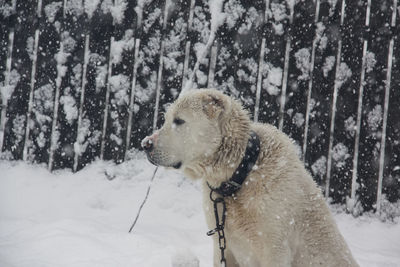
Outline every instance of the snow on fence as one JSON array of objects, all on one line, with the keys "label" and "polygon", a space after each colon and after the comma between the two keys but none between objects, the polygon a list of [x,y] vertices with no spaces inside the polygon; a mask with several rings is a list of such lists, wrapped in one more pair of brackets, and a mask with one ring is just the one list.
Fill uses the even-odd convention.
[{"label": "snow on fence", "polygon": [[[400,6],[397,0],[252,0],[212,0],[208,1],[192,0],[59,0],[0,0],[0,89],[1,97],[0,146],[3,158],[46,163],[49,169],[70,168],[77,171],[96,158],[121,162],[127,158],[130,149],[139,148],[140,140],[163,123],[162,115],[168,104],[176,98],[189,79],[193,79],[193,87],[215,87],[240,99],[251,112],[255,121],[271,123],[290,135],[297,144],[303,160],[326,196],[336,203],[346,203],[352,211],[385,209],[388,202],[397,202],[400,198],[400,49],[399,30]],[[217,25],[216,36],[208,51],[204,52],[211,33]],[[211,17],[219,17],[220,22],[212,21]],[[196,61],[199,68],[192,74]],[[222,3],[221,14],[216,8]]]}]

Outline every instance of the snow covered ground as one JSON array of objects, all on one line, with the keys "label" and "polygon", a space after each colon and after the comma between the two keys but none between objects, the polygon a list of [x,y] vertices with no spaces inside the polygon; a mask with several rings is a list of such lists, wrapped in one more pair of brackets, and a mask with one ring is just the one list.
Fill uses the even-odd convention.
[{"label": "snow covered ground", "polygon": [[[66,170],[49,173],[45,167],[21,162],[0,161],[0,267],[72,266],[76,267],[117,266],[196,266],[196,257],[202,267],[212,266],[212,247],[210,238],[205,235],[207,228],[202,214],[200,185],[185,179],[175,172],[158,169],[148,200],[143,209],[138,222],[132,233],[127,233],[144,197],[154,169],[143,157],[139,156],[135,160],[116,166],[112,163],[97,161],[76,174]],[[400,223],[383,223],[374,218],[365,216],[357,219],[343,213],[335,213],[335,217],[342,232],[361,266],[400,267]]]}]

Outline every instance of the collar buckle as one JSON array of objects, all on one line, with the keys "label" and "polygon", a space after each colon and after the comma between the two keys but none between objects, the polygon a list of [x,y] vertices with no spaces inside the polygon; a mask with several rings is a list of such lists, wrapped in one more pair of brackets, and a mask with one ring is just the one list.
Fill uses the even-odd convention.
[{"label": "collar buckle", "polygon": [[222,182],[219,188],[218,189],[218,193],[219,193],[224,197],[231,196],[240,189],[242,185],[232,180],[227,180],[229,181]]}]

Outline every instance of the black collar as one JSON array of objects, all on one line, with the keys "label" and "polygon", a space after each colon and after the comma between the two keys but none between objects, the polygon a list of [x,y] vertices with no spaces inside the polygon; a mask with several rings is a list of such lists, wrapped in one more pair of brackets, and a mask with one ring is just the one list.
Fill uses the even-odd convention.
[{"label": "black collar", "polygon": [[210,189],[224,197],[231,196],[235,194],[241,187],[244,181],[250,172],[257,161],[260,150],[260,140],[257,134],[253,131],[250,132],[250,137],[248,141],[244,157],[232,176],[228,181],[224,182],[217,188],[213,188],[207,183]]}]

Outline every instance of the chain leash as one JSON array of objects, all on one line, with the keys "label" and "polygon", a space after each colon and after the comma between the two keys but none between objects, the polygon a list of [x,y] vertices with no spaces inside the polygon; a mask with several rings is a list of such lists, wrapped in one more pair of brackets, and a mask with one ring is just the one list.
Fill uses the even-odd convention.
[{"label": "chain leash", "polygon": [[[221,253],[221,258],[220,262],[222,267],[226,267],[226,260],[224,252],[225,252],[226,246],[226,241],[224,229],[226,216],[226,205],[225,201],[223,197],[213,197],[214,189],[211,189],[210,194],[210,198],[214,205],[214,211],[216,222],[216,228],[209,231],[207,233],[208,236],[214,235],[216,233],[218,234],[218,238],[219,246]],[[222,206],[222,212],[221,217],[218,211],[218,206]]]}]

